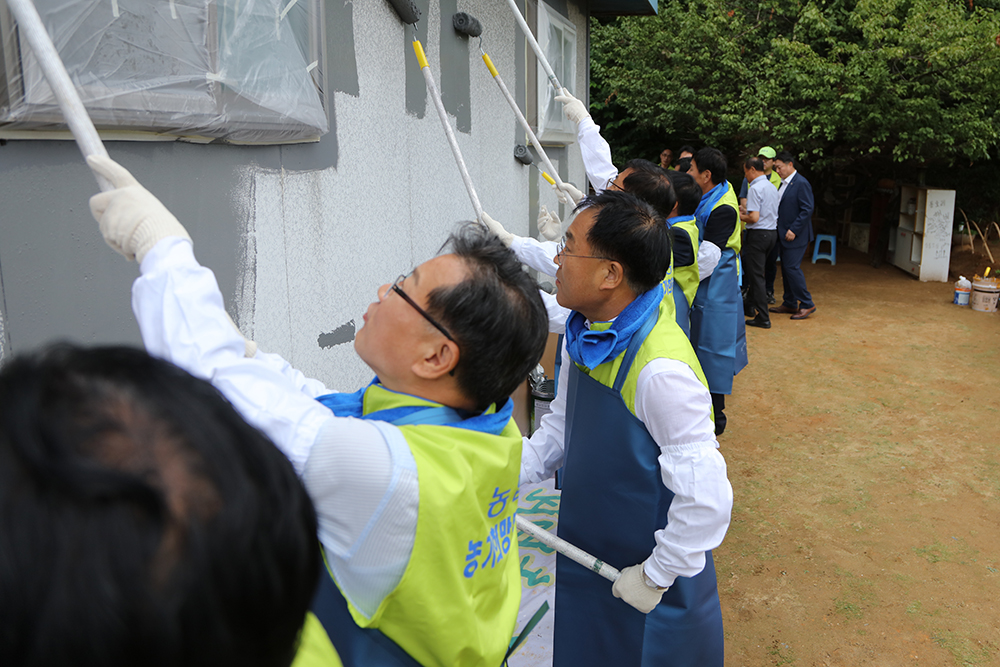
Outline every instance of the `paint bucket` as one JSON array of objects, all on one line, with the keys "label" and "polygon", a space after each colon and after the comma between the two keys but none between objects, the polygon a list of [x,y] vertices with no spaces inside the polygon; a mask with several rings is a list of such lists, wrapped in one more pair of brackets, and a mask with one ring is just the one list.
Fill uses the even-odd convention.
[{"label": "paint bucket", "polygon": [[973,282],[970,303],[972,309],[981,312],[997,312],[998,295],[1000,297],[1000,281],[996,278],[981,278],[977,275]]},{"label": "paint bucket", "polygon": [[962,275],[960,278],[955,284],[955,290],[953,302],[954,304],[962,306],[969,306],[970,296],[972,287],[972,283]]}]

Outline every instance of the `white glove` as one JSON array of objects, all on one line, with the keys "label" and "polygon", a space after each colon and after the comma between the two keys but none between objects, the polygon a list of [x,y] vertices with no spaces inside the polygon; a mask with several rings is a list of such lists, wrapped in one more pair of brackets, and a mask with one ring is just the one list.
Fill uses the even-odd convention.
[{"label": "white glove", "polygon": [[667,588],[656,588],[647,583],[643,570],[643,563],[623,569],[620,576],[613,584],[612,591],[614,596],[621,599],[642,613],[648,614],[657,606]]},{"label": "white glove", "polygon": [[575,206],[579,201],[583,199],[585,195],[571,183],[563,181],[561,189],[557,184],[552,186],[560,203],[565,204],[570,204]]},{"label": "white glove", "polygon": [[559,95],[555,97],[555,100],[564,103],[564,113],[567,119],[573,123],[578,125],[583,119],[591,117],[585,105],[578,99],[573,96],[566,88],[562,88]]},{"label": "white glove", "polygon": [[555,241],[562,237],[561,222],[558,216],[554,213],[548,211],[543,204],[540,209],[537,221],[537,227],[541,235],[548,241]]},{"label": "white glove", "polygon": [[515,238],[514,235],[507,231],[500,223],[493,219],[483,211],[482,220],[490,230],[492,232],[498,237],[505,246],[509,247]]},{"label": "white glove", "polygon": [[135,259],[141,262],[145,255],[161,239],[172,236],[191,239],[186,230],[158,199],[147,190],[123,167],[107,157],[90,155],[86,160],[94,173],[102,176],[115,186],[115,190],[100,193],[90,197],[90,208],[94,218],[98,221],[102,235],[109,246],[130,260]]},{"label": "white glove", "polygon": [[254,358],[257,351],[257,345],[255,341],[250,340],[243,334],[227,312],[226,315],[229,322],[233,328],[243,339],[245,344],[245,358]]}]

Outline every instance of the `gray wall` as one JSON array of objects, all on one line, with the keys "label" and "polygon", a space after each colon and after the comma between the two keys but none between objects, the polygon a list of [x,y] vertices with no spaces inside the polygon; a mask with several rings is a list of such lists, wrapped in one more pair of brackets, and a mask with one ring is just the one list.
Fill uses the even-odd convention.
[{"label": "gray wall", "polygon": [[[199,261],[215,270],[229,310],[247,335],[335,389],[352,389],[371,378],[349,344],[377,287],[434,255],[458,221],[475,217],[410,46],[410,39],[388,2],[330,0],[326,10],[331,130],[318,144],[266,147],[109,141],[108,151],[169,207],[191,232]],[[11,141],[0,147],[0,359],[61,338],[84,343],[140,343],[129,305],[130,286],[138,269],[105,246],[86,204],[96,185],[72,141]],[[522,166],[511,157],[515,143],[526,143],[513,115],[481,61],[477,40],[457,36],[450,26],[453,11],[468,11],[484,24],[483,44],[506,82],[523,104],[526,66],[534,66],[505,2],[416,0],[425,12],[417,28],[484,209],[518,235],[533,233],[538,204],[559,209],[554,195],[534,169]],[[586,18],[577,5],[556,4],[578,25],[578,90],[586,90]],[[562,175],[583,187],[585,176],[577,147],[550,152]]]}]

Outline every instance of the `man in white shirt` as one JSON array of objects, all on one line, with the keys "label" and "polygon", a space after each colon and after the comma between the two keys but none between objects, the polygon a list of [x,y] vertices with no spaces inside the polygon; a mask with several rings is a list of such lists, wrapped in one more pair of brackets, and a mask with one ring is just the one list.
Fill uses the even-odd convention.
[{"label": "man in white shirt", "polygon": [[691,345],[667,310],[662,283],[669,264],[670,231],[653,209],[631,194],[607,190],[587,200],[568,230],[557,258],[558,304],[573,311],[567,322],[559,385],[551,412],[542,418],[539,430],[524,441],[521,483],[542,481],[564,467],[559,535],[623,571],[610,592],[602,578],[567,559],[558,559],[554,648],[554,665],[722,667],[722,620],[710,550],[720,545],[730,521],[732,491],[714,433],[712,403],[707,384]]},{"label": "man in white shirt", "polygon": [[747,158],[744,163],[744,170],[748,186],[745,208],[740,211],[740,218],[745,224],[744,239],[741,252],[748,289],[745,303],[746,325],[766,329],[771,327],[768,309],[764,272],[767,257],[777,242],[777,226],[778,192],[765,174],[763,160],[757,156]]},{"label": "man in white shirt", "polygon": [[141,274],[133,286],[133,307],[147,350],[213,383],[248,421],[266,433],[289,459],[316,503],[320,539],[335,587],[321,588],[324,604],[313,608],[346,665],[391,664],[499,665],[506,653],[520,602],[520,571],[513,528],[521,442],[508,397],[540,359],[546,339],[546,314],[534,284],[511,253],[492,237],[473,226],[452,238],[453,253],[437,256],[380,288],[355,339],[355,349],[377,376],[371,385],[353,394],[333,394],[319,381],[306,378],[278,356],[253,350],[228,320],[214,275],[195,261],[191,240],[183,226],[121,166],[106,158],[90,157],[87,163],[117,189],[91,197],[91,209],[108,244],[123,255],[139,259]]}]

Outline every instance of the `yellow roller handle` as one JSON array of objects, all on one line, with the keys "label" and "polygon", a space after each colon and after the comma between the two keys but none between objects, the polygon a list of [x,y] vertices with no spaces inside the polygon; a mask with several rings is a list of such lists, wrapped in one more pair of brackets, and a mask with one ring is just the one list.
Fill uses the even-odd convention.
[{"label": "yellow roller handle", "polygon": [[428,67],[428,62],[422,46],[419,40],[413,40],[413,47],[421,69]]},{"label": "yellow roller handle", "polygon": [[542,171],[542,175],[545,180],[551,185],[555,186],[556,184],[555,180],[546,172]]},{"label": "yellow roller handle", "polygon": [[484,52],[482,57],[484,62],[488,68],[491,74],[494,78],[499,76],[499,74],[492,62],[489,56]]}]

